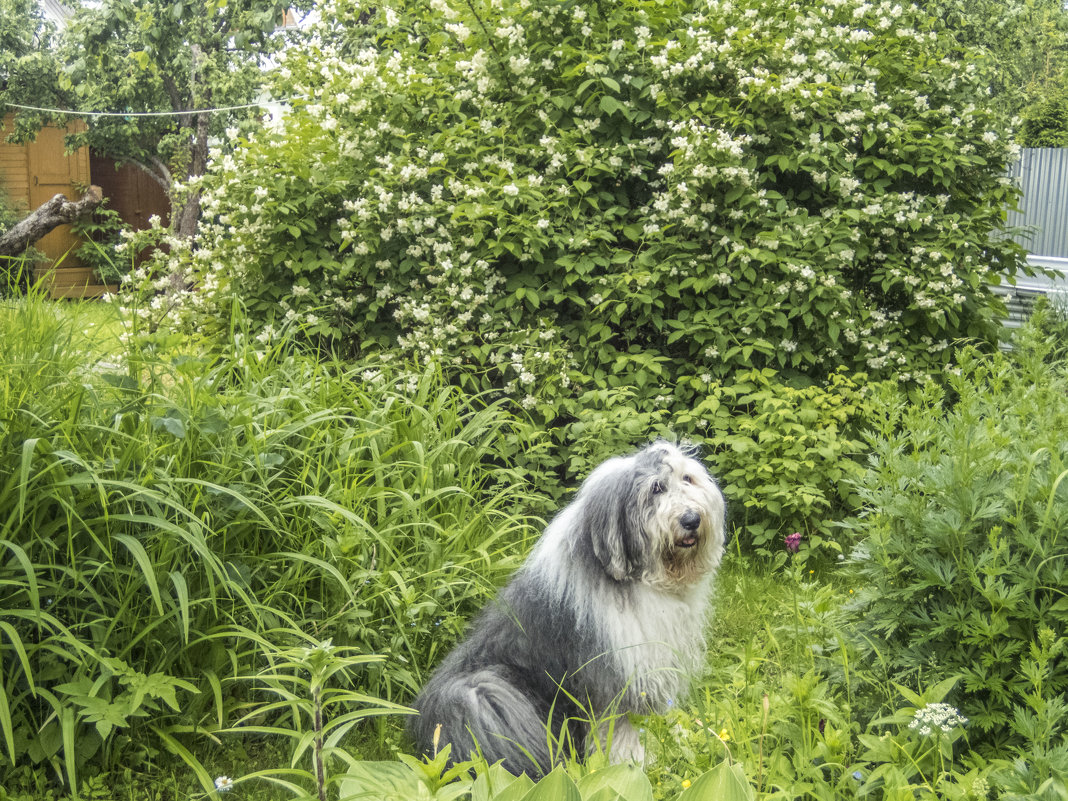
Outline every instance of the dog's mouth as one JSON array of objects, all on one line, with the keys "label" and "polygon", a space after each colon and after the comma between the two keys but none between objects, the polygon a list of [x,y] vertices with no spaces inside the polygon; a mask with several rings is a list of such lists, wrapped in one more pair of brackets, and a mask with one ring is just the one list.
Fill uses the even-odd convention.
[{"label": "dog's mouth", "polygon": [[698,542],[698,536],[696,532],[688,532],[675,540],[676,547],[686,549],[692,548],[696,546]]}]

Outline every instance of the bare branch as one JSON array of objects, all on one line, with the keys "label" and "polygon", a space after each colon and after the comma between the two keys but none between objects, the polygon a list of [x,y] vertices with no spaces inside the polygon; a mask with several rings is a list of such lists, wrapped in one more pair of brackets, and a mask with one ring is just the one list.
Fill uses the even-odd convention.
[{"label": "bare branch", "polygon": [[77,201],[71,201],[61,194],[56,195],[14,226],[0,237],[0,256],[17,256],[58,226],[70,223],[93,212],[103,201],[102,190],[97,186],[91,186],[85,196]]}]

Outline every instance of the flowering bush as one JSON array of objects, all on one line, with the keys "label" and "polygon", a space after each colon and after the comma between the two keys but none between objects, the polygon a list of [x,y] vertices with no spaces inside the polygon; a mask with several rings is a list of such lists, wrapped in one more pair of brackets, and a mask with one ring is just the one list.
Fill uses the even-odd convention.
[{"label": "flowering bush", "polygon": [[[837,368],[914,383],[941,372],[961,339],[993,341],[999,305],[986,285],[1001,272],[1015,272],[1022,251],[998,232],[1015,191],[1003,174],[1014,150],[982,103],[986,82],[979,68],[952,58],[915,9],[890,2],[729,0],[601,3],[434,0],[379,7],[369,16],[350,0],[330,0],[309,45],[288,53],[277,70],[283,93],[300,99],[286,118],[217,160],[201,184],[205,217],[199,242],[172,249],[166,272],[182,276],[178,307],[200,328],[224,318],[234,299],[244,304],[268,338],[287,320],[327,347],[359,352],[390,347],[455,368],[457,380],[510,393],[537,420],[570,441],[568,425],[602,414],[624,393],[646,436],[741,370],[769,369],[791,382],[821,382]],[[699,434],[705,421],[693,418],[688,434]]]}]

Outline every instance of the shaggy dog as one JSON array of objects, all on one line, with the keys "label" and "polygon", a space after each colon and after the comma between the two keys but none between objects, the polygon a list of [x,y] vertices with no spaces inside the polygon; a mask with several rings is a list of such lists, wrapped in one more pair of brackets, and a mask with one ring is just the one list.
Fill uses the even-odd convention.
[{"label": "shaggy dog", "polygon": [[613,458],[599,465],[584,482],[573,502],[554,517],[525,563],[493,603],[477,617],[465,639],[443,661],[413,704],[420,713],[409,726],[418,747],[430,753],[451,742],[451,759],[460,760],[475,752],[515,773],[539,775],[549,770],[565,745],[582,752],[606,746],[613,761],[642,760],[643,748],[625,713],[644,714],[665,709],[686,689],[704,654],[703,634],[712,578],[724,552],[725,504],[722,494],[693,451],[660,440],[630,456]]}]

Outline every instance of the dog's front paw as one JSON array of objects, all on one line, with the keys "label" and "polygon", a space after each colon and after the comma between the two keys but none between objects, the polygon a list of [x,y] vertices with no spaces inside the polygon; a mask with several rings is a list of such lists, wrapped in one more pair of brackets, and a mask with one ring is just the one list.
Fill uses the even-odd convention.
[{"label": "dog's front paw", "polygon": [[609,761],[614,764],[631,762],[641,765],[645,763],[645,750],[641,740],[640,732],[632,725],[628,719],[624,716],[602,725],[599,732],[599,741],[603,750],[607,746]]}]

